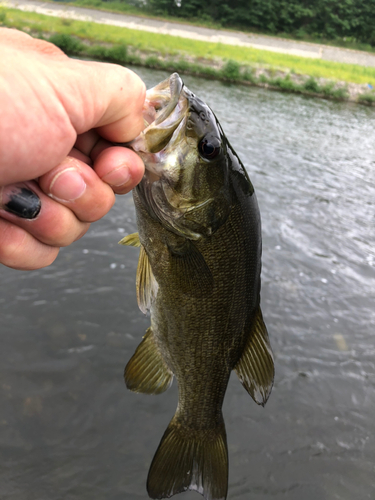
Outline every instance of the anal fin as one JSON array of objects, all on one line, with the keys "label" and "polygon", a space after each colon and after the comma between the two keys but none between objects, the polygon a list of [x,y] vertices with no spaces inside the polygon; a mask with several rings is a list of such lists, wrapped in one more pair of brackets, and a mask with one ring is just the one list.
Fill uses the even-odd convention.
[{"label": "anal fin", "polygon": [[159,351],[155,343],[153,333],[150,326],[147,331],[143,339],[125,368],[124,377],[127,388],[135,392],[151,394],[158,394],[167,390],[173,382],[173,374],[168,368],[163,360]]},{"label": "anal fin", "polygon": [[259,306],[251,331],[248,336],[248,339],[241,357],[234,369],[243,385],[248,392],[257,404],[264,406],[267,401],[273,386],[274,374],[274,366],[273,355],[269,340],[267,329],[264,323],[260,307]]}]

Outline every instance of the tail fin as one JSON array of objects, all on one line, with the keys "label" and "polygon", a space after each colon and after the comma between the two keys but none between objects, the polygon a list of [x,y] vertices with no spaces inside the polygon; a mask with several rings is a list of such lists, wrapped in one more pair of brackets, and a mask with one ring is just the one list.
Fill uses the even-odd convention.
[{"label": "tail fin", "polygon": [[223,418],[217,427],[206,430],[196,430],[185,427],[176,422],[175,416],[170,423],[160,443],[152,462],[148,476],[147,485],[147,490],[150,497],[155,499],[168,498],[178,493],[188,490],[194,490],[203,495],[206,500],[225,500],[228,487],[228,458],[225,428]]}]

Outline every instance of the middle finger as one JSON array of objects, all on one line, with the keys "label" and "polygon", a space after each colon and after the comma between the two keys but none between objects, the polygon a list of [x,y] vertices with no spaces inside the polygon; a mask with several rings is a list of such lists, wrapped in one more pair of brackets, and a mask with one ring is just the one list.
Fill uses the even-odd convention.
[{"label": "middle finger", "polygon": [[36,182],[30,181],[31,182],[19,183],[1,188],[0,197],[0,217],[7,220],[17,226],[21,227],[41,242],[47,245],[56,247],[67,246],[81,237],[89,229],[89,224],[78,220],[70,209],[53,200],[42,192]]}]

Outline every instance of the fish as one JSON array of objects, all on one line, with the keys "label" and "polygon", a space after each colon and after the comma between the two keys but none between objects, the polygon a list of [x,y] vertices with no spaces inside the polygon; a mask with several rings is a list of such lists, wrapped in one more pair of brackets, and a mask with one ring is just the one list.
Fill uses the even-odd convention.
[{"label": "fish", "polygon": [[147,478],[147,490],[150,498],[167,498],[187,490],[195,490],[207,500],[221,500],[226,498],[228,489],[228,448],[222,406],[230,375],[233,369],[256,404],[264,406],[270,394],[274,379],[274,358],[260,306],[261,268],[261,220],[254,188],[244,166],[226,137],[218,120],[210,107],[186,87],[178,74],[174,72],[170,77],[147,91],[144,111],[145,129],[128,146],[141,157],[145,165],[145,175],[133,192],[138,231],[121,239],[121,244],[140,248],[136,280],[137,298],[141,312],[150,313],[151,324],[125,369],[124,375],[127,388],[138,393],[159,394],[167,390],[175,377],[178,385],[178,405],[153,458]]}]

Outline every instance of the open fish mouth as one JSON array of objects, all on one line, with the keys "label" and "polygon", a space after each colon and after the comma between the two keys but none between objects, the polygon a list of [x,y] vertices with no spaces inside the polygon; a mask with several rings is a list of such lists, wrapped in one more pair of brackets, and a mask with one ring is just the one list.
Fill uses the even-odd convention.
[{"label": "open fish mouth", "polygon": [[128,144],[133,150],[139,153],[157,153],[163,150],[168,143],[170,143],[174,134],[177,129],[181,130],[183,128],[182,123],[187,116],[188,112],[188,101],[184,92],[183,93],[184,84],[178,73],[173,73],[170,77],[147,91],[143,114],[145,124],[145,128],[140,135]]},{"label": "open fish mouth", "polygon": [[178,103],[184,84],[178,73],[173,73],[170,77],[151,89],[147,91],[146,97],[147,109],[146,107],[145,120],[149,116],[146,112],[153,109],[155,113],[154,125],[159,125],[171,115]]}]

